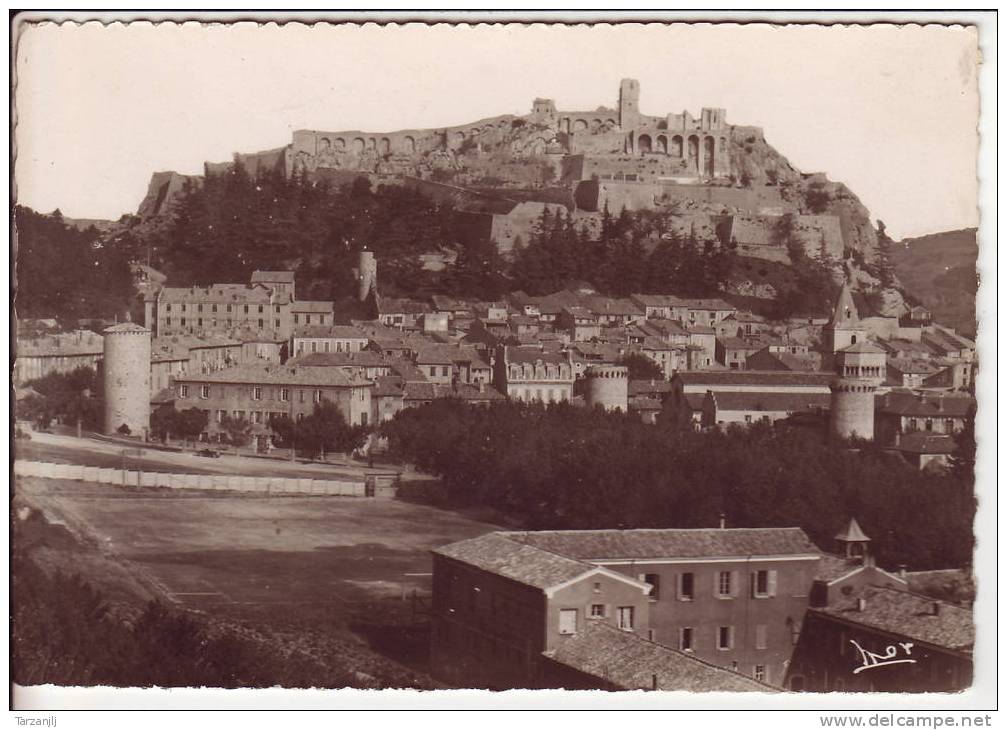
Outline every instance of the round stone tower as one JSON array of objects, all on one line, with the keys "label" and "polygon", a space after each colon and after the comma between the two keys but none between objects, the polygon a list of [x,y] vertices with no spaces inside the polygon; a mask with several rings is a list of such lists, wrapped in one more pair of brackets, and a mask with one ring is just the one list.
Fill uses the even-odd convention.
[{"label": "round stone tower", "polygon": [[835,353],[836,378],[830,383],[831,396],[830,403],[830,438],[835,439],[846,439],[854,436],[869,440],[874,439],[874,420],[875,392],[886,376],[886,353],[881,348],[865,340],[851,345]]},{"label": "round stone tower", "polygon": [[377,275],[377,263],[374,253],[365,249],[360,252],[359,259],[357,276],[359,285],[359,290],[358,295],[359,301],[365,301],[372,290],[376,287]]},{"label": "round stone tower", "polygon": [[104,429],[106,434],[117,434],[124,423],[128,428],[130,435],[146,438],[150,424],[150,384],[151,332],[146,328],[129,321],[104,329],[103,357],[104,385]]},{"label": "round stone tower", "polygon": [[619,411],[626,412],[628,408],[628,368],[624,366],[590,366],[585,373],[587,380],[586,405],[590,408],[600,405],[607,411]]}]

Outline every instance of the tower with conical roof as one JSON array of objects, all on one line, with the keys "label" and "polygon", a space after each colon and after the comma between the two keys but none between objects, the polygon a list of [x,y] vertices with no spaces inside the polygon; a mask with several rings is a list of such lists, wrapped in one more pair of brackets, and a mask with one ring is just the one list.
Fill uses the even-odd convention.
[{"label": "tower with conical roof", "polygon": [[848,279],[843,285],[838,298],[831,319],[823,330],[825,353],[835,353],[844,348],[862,341],[866,338],[866,331],[860,323],[859,316]]},{"label": "tower with conical roof", "polygon": [[862,530],[855,518],[851,517],[850,521],[844,529],[837,534],[834,538],[840,547],[840,552],[848,558],[862,557],[867,554],[870,539]]}]

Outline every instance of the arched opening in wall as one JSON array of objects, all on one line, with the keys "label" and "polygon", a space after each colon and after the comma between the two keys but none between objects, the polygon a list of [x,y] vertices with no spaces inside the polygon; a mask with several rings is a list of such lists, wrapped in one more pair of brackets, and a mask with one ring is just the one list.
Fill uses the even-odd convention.
[{"label": "arched opening in wall", "polygon": [[672,156],[681,158],[683,154],[683,138],[679,135],[672,136],[670,153]]},{"label": "arched opening in wall", "polygon": [[414,154],[416,151],[416,144],[414,138],[410,136],[405,136],[402,141],[402,149],[405,154]]},{"label": "arched opening in wall", "polygon": [[605,122],[606,126],[610,128],[614,128],[618,126],[616,120],[612,119],[607,119]]},{"label": "arched opening in wall", "polygon": [[857,336],[855,335],[851,335],[851,345],[857,343]]},{"label": "arched opening in wall", "polygon": [[595,119],[591,121],[590,127],[592,132],[598,132],[602,124],[600,119]]},{"label": "arched opening in wall", "polygon": [[452,148],[459,149],[463,143],[465,139],[465,132],[460,131],[452,133],[451,138]]},{"label": "arched opening in wall", "polygon": [[341,138],[335,138],[334,145],[335,149],[341,151],[345,150],[346,146],[345,139]]},{"label": "arched opening in wall", "polygon": [[585,132],[588,128],[588,124],[586,120],[580,119],[576,119],[573,124],[573,132]]},{"label": "arched opening in wall", "polygon": [[361,153],[365,148],[365,142],[363,138],[358,137],[353,140],[352,144],[352,148],[355,153]]},{"label": "arched opening in wall", "polygon": [[656,151],[661,154],[667,154],[667,137],[663,135],[659,135],[657,138]]},{"label": "arched opening in wall", "polygon": [[712,137],[706,137],[704,140],[704,173],[710,176],[713,176],[715,167],[714,163],[715,157],[715,139]]},{"label": "arched opening in wall", "polygon": [[569,118],[565,118],[560,121],[560,126],[559,124],[560,131],[565,133],[569,133],[571,128],[571,121]]},{"label": "arched opening in wall", "polygon": [[379,153],[382,155],[389,155],[391,148],[391,144],[389,139],[387,137],[380,139],[379,148]]},{"label": "arched opening in wall", "polygon": [[642,156],[652,152],[652,141],[650,135],[643,134],[638,137],[637,144],[638,153]]},{"label": "arched opening in wall", "polygon": [[376,149],[376,139],[372,137],[367,140],[367,149],[373,150]]},{"label": "arched opening in wall", "polygon": [[691,166],[695,166],[698,164],[699,148],[699,138],[695,135],[693,135],[688,138],[688,158]]},{"label": "arched opening in wall", "polygon": [[318,142],[318,146],[317,153],[325,153],[331,149],[331,141],[326,137],[322,137]]}]

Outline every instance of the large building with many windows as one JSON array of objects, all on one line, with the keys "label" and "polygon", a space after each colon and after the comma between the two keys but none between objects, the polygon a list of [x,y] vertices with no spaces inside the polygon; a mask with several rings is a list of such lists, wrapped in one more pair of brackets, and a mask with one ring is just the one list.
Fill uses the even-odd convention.
[{"label": "large building with many windows", "polygon": [[277,365],[246,365],[203,374],[186,374],[175,377],[176,398],[175,405],[178,410],[196,408],[207,412],[209,417],[205,439],[211,441],[219,440],[223,430],[221,425],[225,417],[248,421],[251,425],[251,435],[258,449],[267,449],[271,443],[270,419],[275,416],[287,416],[296,421],[312,413],[316,404],[328,401],[336,404],[349,425],[366,425],[370,422],[372,381],[338,367],[283,366]]},{"label": "large building with many windows", "polygon": [[497,351],[494,367],[493,385],[502,393],[512,399],[528,402],[569,402],[573,396],[574,374],[569,352],[551,352],[535,347],[516,347],[500,346]]},{"label": "large building with many windows", "polygon": [[810,588],[823,555],[800,528],[721,529],[660,529],[494,533],[434,550],[434,629],[432,651],[436,666],[447,672],[492,673],[482,679],[485,686],[528,686],[536,681],[534,670],[540,654],[564,656],[563,645],[595,623],[606,623],[660,645],[763,684],[781,686],[808,604]]}]

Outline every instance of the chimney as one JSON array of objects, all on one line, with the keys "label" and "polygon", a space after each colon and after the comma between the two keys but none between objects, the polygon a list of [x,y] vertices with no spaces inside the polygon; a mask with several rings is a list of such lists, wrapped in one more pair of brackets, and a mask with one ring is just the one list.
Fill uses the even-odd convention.
[{"label": "chimney", "polygon": [[865,598],[857,598],[857,611],[862,612],[866,610],[866,606],[867,602]]},{"label": "chimney", "polygon": [[905,580],[907,573],[907,565],[901,563],[898,567],[898,574],[899,578]]},{"label": "chimney", "polygon": [[937,601],[933,601],[931,608],[931,615],[936,616],[940,616],[940,603]]},{"label": "chimney", "polygon": [[726,517],[725,513],[721,512],[719,516],[719,529],[726,529]]},{"label": "chimney", "polygon": [[658,691],[658,674],[654,673],[651,678],[651,691]]}]

